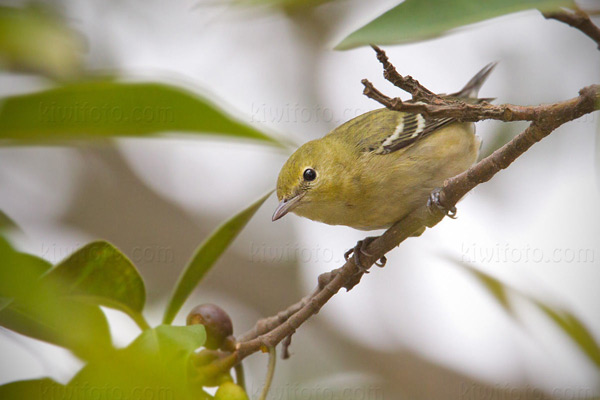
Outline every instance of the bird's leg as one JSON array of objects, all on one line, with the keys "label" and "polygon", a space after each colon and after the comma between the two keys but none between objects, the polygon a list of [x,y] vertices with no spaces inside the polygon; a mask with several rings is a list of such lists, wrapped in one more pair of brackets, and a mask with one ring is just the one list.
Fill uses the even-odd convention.
[{"label": "bird's leg", "polygon": [[441,212],[445,215],[453,219],[456,219],[457,210],[455,206],[453,206],[449,209],[442,205],[440,201],[440,195],[441,189],[436,187],[430,194],[427,204],[428,209],[432,214],[437,211]]},{"label": "bird's leg", "polygon": [[[361,273],[369,273],[368,268],[371,266],[366,266],[361,260],[362,256],[372,257],[372,255],[365,250],[372,241],[376,239],[376,237],[368,237],[363,240],[358,241],[355,247],[347,251],[344,255],[345,260],[348,261],[351,255],[353,254],[353,259],[355,264]],[[382,267],[386,265],[387,260],[385,256],[383,256],[375,263],[378,267]]]}]

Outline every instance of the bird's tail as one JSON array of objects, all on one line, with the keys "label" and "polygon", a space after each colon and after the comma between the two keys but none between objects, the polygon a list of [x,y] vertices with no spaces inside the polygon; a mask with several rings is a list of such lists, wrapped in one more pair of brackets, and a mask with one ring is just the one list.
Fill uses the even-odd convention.
[{"label": "bird's tail", "polygon": [[[497,62],[493,62],[488,64],[477,73],[461,90],[457,92],[450,95],[450,96],[455,97],[466,99],[477,99],[477,98],[479,90],[497,64]],[[479,99],[477,100],[484,101],[482,100],[490,101],[494,99]]]}]

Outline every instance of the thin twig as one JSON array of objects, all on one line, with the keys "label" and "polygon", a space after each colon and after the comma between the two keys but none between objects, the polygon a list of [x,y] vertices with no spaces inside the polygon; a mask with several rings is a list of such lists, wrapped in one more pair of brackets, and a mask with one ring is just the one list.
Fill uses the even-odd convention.
[{"label": "thin twig", "polygon": [[600,28],[592,22],[588,14],[580,10],[576,10],[572,12],[563,11],[543,13],[544,17],[548,19],[553,19],[566,24],[580,31],[595,41],[598,46],[599,51],[600,49]]},{"label": "thin twig", "polygon": [[411,94],[414,100],[422,100],[431,103],[441,98],[440,96],[423,86],[416,80],[410,76],[403,76],[399,74],[394,66],[390,62],[385,52],[375,45],[370,46],[375,50],[377,57],[384,69],[384,78],[386,79],[399,88]]}]

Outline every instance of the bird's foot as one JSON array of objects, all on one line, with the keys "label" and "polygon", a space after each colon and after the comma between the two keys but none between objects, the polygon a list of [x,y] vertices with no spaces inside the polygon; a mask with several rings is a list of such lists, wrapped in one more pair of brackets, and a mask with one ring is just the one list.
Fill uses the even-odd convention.
[{"label": "bird's foot", "polygon": [[440,212],[449,217],[453,219],[456,219],[457,210],[455,206],[453,206],[449,209],[442,205],[440,201],[440,195],[441,189],[437,188],[431,192],[427,203],[427,207],[430,213],[435,214],[436,212]]},{"label": "bird's foot", "polygon": [[[376,239],[376,237],[368,237],[363,240],[358,241],[355,247],[347,251],[344,255],[345,260],[348,261],[351,255],[353,255],[353,260],[359,271],[359,273],[369,273],[369,269],[370,265],[365,265],[362,260],[362,256],[371,257],[373,256],[365,250],[372,241]],[[379,267],[384,267],[387,261],[386,257],[384,256],[374,263]]]}]

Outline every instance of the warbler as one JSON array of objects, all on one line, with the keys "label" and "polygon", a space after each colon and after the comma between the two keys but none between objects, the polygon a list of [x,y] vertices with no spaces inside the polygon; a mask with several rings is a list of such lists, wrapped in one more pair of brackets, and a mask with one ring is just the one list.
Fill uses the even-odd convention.
[{"label": "warbler", "polygon": [[[400,112],[382,108],[362,114],[338,127],[322,138],[308,142],[297,149],[283,165],[277,180],[277,196],[280,202],[271,219],[278,220],[289,212],[317,221],[332,225],[345,225],[361,230],[371,230],[387,228],[426,202],[432,190],[441,187],[445,179],[452,177],[468,169],[477,159],[481,142],[475,134],[474,124],[459,122],[451,118],[428,118],[421,114]],[[477,99],[478,91],[496,64],[492,62],[478,72],[460,91],[445,96],[459,98],[466,102],[476,103],[487,99]]]}]

